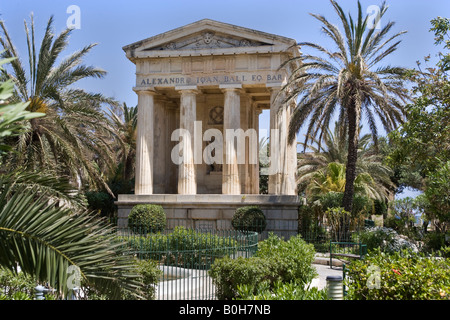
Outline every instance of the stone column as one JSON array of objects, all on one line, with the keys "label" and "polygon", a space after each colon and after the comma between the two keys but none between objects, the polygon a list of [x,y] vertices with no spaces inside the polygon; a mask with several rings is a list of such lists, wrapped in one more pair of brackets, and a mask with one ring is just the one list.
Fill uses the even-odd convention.
[{"label": "stone column", "polygon": [[163,194],[167,193],[166,187],[168,186],[168,171],[166,171],[166,164],[171,162],[170,157],[167,158],[165,150],[169,149],[168,142],[170,138],[167,138],[167,125],[168,111],[166,107],[166,100],[159,97],[155,97],[154,102],[154,129],[153,133],[154,137],[154,149],[155,151],[153,157],[154,162],[153,165],[153,194]]},{"label": "stone column", "polygon": [[196,120],[196,93],[197,95],[196,87],[180,89],[179,90],[181,94],[180,101],[180,129],[185,129],[187,134],[182,138],[183,163],[179,164],[178,190],[178,194],[196,194],[197,190],[196,167],[194,161],[194,124]]},{"label": "stone column", "polygon": [[223,123],[224,143],[224,161],[223,168],[222,191],[223,194],[241,194],[241,189],[239,174],[237,142],[236,143],[234,134],[227,134],[227,130],[236,130],[240,128],[240,93],[238,87],[223,87],[224,97],[224,119]]},{"label": "stone column", "polygon": [[268,192],[270,194],[291,195],[295,195],[295,170],[293,170],[292,165],[293,160],[292,157],[293,150],[288,143],[288,130],[290,117],[290,113],[286,106],[282,104],[283,95],[280,91],[280,87],[276,86],[271,88],[270,127],[271,127],[270,140],[270,169]]},{"label": "stone column", "polygon": [[259,163],[260,159],[260,155],[261,151],[259,147],[260,136],[259,133],[259,116],[262,112],[262,110],[257,108],[259,107],[255,104],[253,107],[253,116],[254,118],[253,127],[256,131],[258,135],[258,146],[257,150],[258,154],[258,161],[256,164],[252,165],[252,193],[255,194],[259,194],[260,190],[260,167]]},{"label": "stone column", "polygon": [[153,134],[154,130],[154,98],[155,92],[150,90],[133,88],[138,95],[137,135],[136,142],[136,155],[135,178],[135,195],[148,195],[153,193],[153,166],[154,138]]},{"label": "stone column", "polygon": [[281,182],[280,177],[280,155],[281,151],[279,148],[280,137],[279,139],[280,130],[279,125],[280,121],[278,112],[280,107],[279,99],[276,98],[279,92],[279,87],[269,87],[270,93],[270,99],[271,103],[270,108],[270,134],[269,157],[269,166],[268,189],[268,194],[280,194],[280,186]]},{"label": "stone column", "polygon": [[[289,163],[288,172],[289,182],[290,180],[289,190],[288,194],[293,195],[297,195],[297,167],[298,163],[297,156],[297,135],[295,135],[295,138],[293,142],[289,144],[288,145]],[[290,104],[287,121],[289,123],[292,115],[296,105],[296,103],[294,102]]]}]

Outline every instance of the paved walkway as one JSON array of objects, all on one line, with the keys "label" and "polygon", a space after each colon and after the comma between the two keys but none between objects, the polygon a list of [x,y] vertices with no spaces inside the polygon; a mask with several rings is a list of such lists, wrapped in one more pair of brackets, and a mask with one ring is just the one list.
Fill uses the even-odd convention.
[{"label": "paved walkway", "polygon": [[[172,275],[177,277],[177,279],[159,282],[156,288],[156,299],[161,300],[192,299],[211,299],[214,297],[215,289],[211,279],[205,270],[194,270],[175,267],[162,267],[166,275],[170,276]],[[316,269],[318,273],[318,277],[314,279],[311,284],[312,287],[316,287],[320,290],[326,288],[326,280],[327,276],[343,276],[343,270],[342,266],[335,266],[331,269],[329,265],[329,259],[318,255],[313,265]]]},{"label": "paved walkway", "polygon": [[343,272],[342,267],[338,267],[334,266],[331,270],[329,265],[319,264],[313,264],[313,265],[316,269],[319,275],[320,276],[312,281],[312,286],[318,287],[320,289],[324,289],[326,286],[326,280],[327,276],[343,276]]}]

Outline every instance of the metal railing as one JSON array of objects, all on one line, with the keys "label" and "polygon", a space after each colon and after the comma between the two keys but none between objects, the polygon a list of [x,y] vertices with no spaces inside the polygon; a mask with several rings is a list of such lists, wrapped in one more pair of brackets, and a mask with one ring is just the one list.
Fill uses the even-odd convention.
[{"label": "metal railing", "polygon": [[117,230],[117,235],[129,249],[130,253],[141,259],[157,261],[159,268],[163,271],[160,280],[156,285],[155,300],[198,300],[215,299],[215,289],[212,280],[208,275],[208,271],[216,259],[227,257],[235,258],[240,256],[249,257],[256,253],[258,241],[258,232],[245,232],[234,230],[217,230],[195,229],[178,226],[173,229],[155,232],[150,230],[121,228]]}]

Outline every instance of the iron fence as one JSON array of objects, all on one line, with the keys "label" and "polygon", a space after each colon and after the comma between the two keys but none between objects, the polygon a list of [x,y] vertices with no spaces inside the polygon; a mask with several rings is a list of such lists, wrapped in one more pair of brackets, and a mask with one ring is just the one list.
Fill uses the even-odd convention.
[{"label": "iron fence", "polygon": [[258,241],[258,233],[251,231],[224,230],[194,229],[178,226],[172,229],[154,232],[140,228],[135,229],[123,228],[117,229],[117,235],[127,247],[130,253],[141,259],[157,261],[162,274],[155,288],[155,300],[200,300],[215,299],[215,289],[212,280],[207,273],[216,259],[226,257],[236,258],[240,256],[249,257],[256,253]]},{"label": "iron fence", "polygon": [[299,230],[299,233],[306,242],[313,244],[317,252],[325,253],[329,253],[330,249],[330,242],[334,241],[345,242],[359,242],[359,234],[362,229],[350,230],[346,232],[334,233],[329,231],[323,230]]}]

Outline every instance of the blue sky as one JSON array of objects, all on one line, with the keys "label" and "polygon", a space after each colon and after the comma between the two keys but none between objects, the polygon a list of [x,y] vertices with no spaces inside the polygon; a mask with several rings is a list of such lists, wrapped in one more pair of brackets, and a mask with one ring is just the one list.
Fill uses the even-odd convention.
[{"label": "blue sky", "polygon": [[[108,72],[104,80],[91,80],[80,82],[79,86],[94,92],[99,92],[135,106],[138,98],[131,89],[135,81],[134,65],[126,59],[122,46],[206,18],[293,38],[299,42],[310,41],[326,45],[326,39],[320,31],[320,23],[308,13],[322,14],[331,21],[336,21],[336,16],[328,0],[307,1],[303,0],[224,0],[220,1],[212,0],[146,0],[111,1],[97,0],[25,0],[9,1],[0,3],[0,18],[4,21],[22,57],[27,55],[24,28],[24,20],[29,21],[33,11],[38,42],[40,41],[48,18],[53,14],[55,21],[55,32],[59,33],[64,29],[71,13],[66,11],[71,4],[80,7],[80,28],[73,31],[66,55],[91,43],[99,43],[85,59],[85,64],[101,67]],[[430,31],[430,20],[438,16],[450,17],[450,0],[389,0],[389,11],[381,22],[396,21],[394,32],[407,31],[397,52],[384,61],[387,64],[409,67],[415,67],[417,61],[430,54],[433,59],[439,48],[434,46],[433,35]],[[346,12],[355,12],[357,0],[341,0],[339,2]],[[380,5],[382,1],[368,0],[361,0],[363,10],[367,10],[369,6]]]}]

